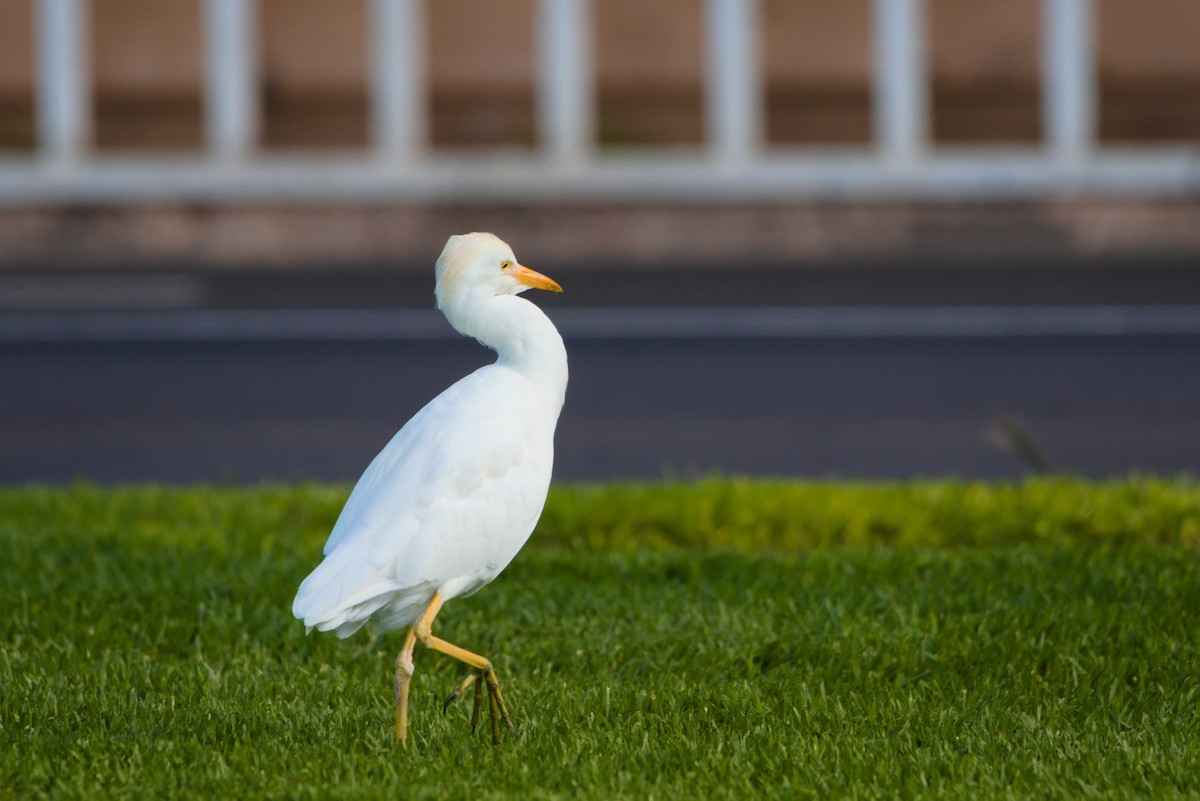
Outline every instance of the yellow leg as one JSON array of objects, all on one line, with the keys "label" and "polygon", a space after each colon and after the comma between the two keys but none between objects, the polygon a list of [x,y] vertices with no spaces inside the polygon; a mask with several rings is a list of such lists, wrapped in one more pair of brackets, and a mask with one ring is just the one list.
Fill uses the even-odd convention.
[{"label": "yellow leg", "polygon": [[[488,696],[494,744],[500,744],[499,722],[501,718],[511,732],[515,733],[515,728],[508,710],[501,696],[499,684],[495,671],[489,660],[432,635],[431,630],[432,623],[444,603],[440,594],[435,594],[429,605],[411,629],[405,643],[405,648],[397,659],[397,737],[406,745],[407,721],[407,702],[408,686],[412,673],[411,654],[415,640],[430,649],[449,656],[474,668],[476,672],[466,679],[446,702],[446,708],[472,685],[476,684],[476,695],[472,718],[472,731],[477,725],[481,702],[480,692],[485,691]],[[408,654],[407,671],[402,678],[401,661]]]},{"label": "yellow leg", "polygon": [[416,640],[415,626],[409,630],[403,649],[397,656],[395,669],[396,705],[396,738],[405,748],[407,746],[408,700],[411,681],[414,670],[413,656]]}]

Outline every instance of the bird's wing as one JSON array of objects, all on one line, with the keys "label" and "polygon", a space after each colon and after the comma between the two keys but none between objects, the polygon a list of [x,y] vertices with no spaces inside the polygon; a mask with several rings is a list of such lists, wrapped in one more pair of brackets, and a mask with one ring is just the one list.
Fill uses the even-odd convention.
[{"label": "bird's wing", "polygon": [[548,426],[537,399],[524,379],[509,369],[492,365],[469,375],[438,396],[409,421],[370,464],[352,492],[325,546],[326,559],[301,586],[293,610],[309,623],[337,612],[412,588],[430,592],[450,580],[479,574],[485,583],[505,566],[531,532],[544,502],[551,468],[553,420]]}]

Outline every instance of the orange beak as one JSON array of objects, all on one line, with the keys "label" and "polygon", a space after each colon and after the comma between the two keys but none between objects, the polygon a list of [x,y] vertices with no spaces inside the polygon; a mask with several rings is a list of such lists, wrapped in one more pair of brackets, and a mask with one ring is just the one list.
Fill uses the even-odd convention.
[{"label": "orange beak", "polygon": [[557,282],[542,274],[521,265],[516,265],[508,272],[520,283],[529,287],[554,292],[563,292],[562,288]]}]

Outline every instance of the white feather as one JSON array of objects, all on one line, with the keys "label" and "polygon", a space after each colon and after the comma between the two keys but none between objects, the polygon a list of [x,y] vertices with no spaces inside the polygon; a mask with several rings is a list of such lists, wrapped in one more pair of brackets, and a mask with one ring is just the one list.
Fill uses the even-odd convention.
[{"label": "white feather", "polygon": [[509,247],[491,235],[475,234],[451,238],[438,264],[438,301],[453,326],[498,351],[499,359],[456,382],[419,411],[371,462],[349,497],[324,548],[325,560],[301,583],[292,610],[308,627],[348,637],[374,617],[383,631],[411,625],[438,591],[445,600],[474,592],[495,578],[526,543],[542,511],[550,480],[553,457],[553,436],[567,381],[566,354],[557,331],[537,307],[515,296],[526,287],[501,265],[517,265]]}]

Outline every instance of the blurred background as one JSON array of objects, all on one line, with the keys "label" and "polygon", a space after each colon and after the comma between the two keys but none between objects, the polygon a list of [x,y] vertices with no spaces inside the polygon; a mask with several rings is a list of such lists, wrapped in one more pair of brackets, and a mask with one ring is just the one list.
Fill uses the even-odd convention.
[{"label": "blurred background", "polygon": [[566,337],[573,376],[559,430],[557,476],[570,481],[742,474],[825,478],[1014,477],[1030,471],[1195,473],[1200,463],[1200,5],[1192,0],[171,0],[0,0],[0,482],[352,480],[412,412],[490,355],[452,332],[432,307],[433,262],[449,233],[491,229],[568,291],[537,299]]}]

